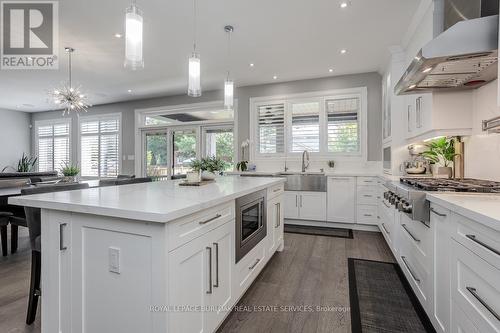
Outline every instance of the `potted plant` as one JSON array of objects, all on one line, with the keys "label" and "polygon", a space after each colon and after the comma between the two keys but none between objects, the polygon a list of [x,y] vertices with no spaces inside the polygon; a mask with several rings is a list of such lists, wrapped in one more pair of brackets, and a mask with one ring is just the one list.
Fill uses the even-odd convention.
[{"label": "potted plant", "polygon": [[11,167],[13,166],[8,166],[2,169],[3,173],[6,169],[10,168],[16,171],[17,172],[30,172],[34,171],[35,166],[37,162],[37,157],[33,157],[29,156],[24,153],[23,154],[21,158],[18,162],[17,168]]},{"label": "potted plant", "polygon": [[215,172],[220,173],[226,169],[227,163],[221,159],[214,156],[211,157],[208,157],[200,159],[197,159],[191,162],[191,166],[194,171],[201,171],[201,176],[202,180],[214,180],[216,176]]},{"label": "potted plant", "polygon": [[437,171],[433,169],[433,174],[439,176],[445,176],[451,178],[453,174],[453,170],[452,167],[454,159],[458,154],[456,154],[454,144],[454,140],[443,137],[432,141],[426,145],[428,149],[422,153],[422,156],[428,160],[431,165],[433,164],[438,166]]},{"label": "potted plant", "polygon": [[249,148],[250,144],[250,140],[248,139],[246,140],[244,140],[241,145],[241,161],[237,163],[236,167],[238,171],[246,171],[248,168],[248,160],[245,159],[246,155],[246,150]]},{"label": "potted plant", "polygon": [[76,177],[80,172],[80,168],[79,170],[78,166],[72,165],[66,162],[65,162],[61,164],[61,172],[64,176],[65,178],[65,182],[75,182],[77,181]]}]

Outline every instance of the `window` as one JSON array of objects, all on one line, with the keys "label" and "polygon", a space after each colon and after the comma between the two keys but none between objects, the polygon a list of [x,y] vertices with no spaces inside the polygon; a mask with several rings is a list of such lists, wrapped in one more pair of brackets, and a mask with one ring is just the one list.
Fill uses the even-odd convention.
[{"label": "window", "polygon": [[234,161],[234,142],[233,127],[218,127],[214,128],[204,128],[204,138],[203,138],[205,145],[204,157],[210,157],[214,156],[221,159],[226,162],[226,171],[232,170]]},{"label": "window", "polygon": [[367,91],[366,87],[306,93],[283,96],[255,98],[250,99],[252,113],[251,122],[251,142],[255,142],[252,159],[283,158],[300,159],[300,154],[305,150],[311,153],[314,158],[324,161],[333,159],[358,160],[365,160],[367,156],[366,140],[367,136],[367,104]]},{"label": "window", "polygon": [[312,102],[308,103],[291,103],[292,123],[292,128],[291,139],[292,143],[291,148],[291,152],[302,152],[306,150],[310,152],[320,152],[320,141],[319,102]]},{"label": "window", "polygon": [[173,175],[185,175],[187,172],[192,171],[191,162],[196,159],[197,155],[197,134],[195,129],[187,129],[183,130],[173,130]]},{"label": "window", "polygon": [[326,106],[328,122],[328,152],[339,153],[354,153],[359,152],[360,148],[359,139],[359,98],[355,97],[350,97],[348,98],[343,98],[326,100]]},{"label": "window", "polygon": [[83,177],[93,177],[106,178],[115,177],[119,174],[120,166],[120,137],[121,119],[120,115],[110,115],[99,117],[82,117],[80,121],[80,147],[81,173]]},{"label": "window", "polygon": [[278,104],[264,105],[258,106],[257,110],[258,114],[258,149],[260,154],[265,154],[284,153],[284,131],[285,127],[284,124],[285,106],[282,102]]},{"label": "window", "polygon": [[169,162],[168,164],[169,154],[168,135],[167,131],[162,131],[158,132],[151,132],[145,133],[145,156],[146,176],[153,177],[154,180],[168,179],[169,171]]},{"label": "window", "polygon": [[70,163],[70,123],[69,119],[64,121],[55,121],[36,123],[36,154],[38,157],[38,171],[43,172],[48,171],[59,170],[66,164]]}]

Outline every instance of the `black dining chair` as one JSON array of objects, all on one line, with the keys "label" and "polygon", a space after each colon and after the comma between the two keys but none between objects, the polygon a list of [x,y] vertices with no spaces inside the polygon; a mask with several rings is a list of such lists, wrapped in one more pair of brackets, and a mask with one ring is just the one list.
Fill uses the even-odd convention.
[{"label": "black dining chair", "polygon": [[[29,231],[30,244],[32,253],[31,266],[31,277],[27,315],[26,320],[26,324],[30,325],[34,322],[36,315],[38,299],[41,295],[40,287],[41,267],[41,208],[25,207],[25,221]],[[40,187],[26,188],[21,190],[21,195],[27,195],[76,190],[89,188],[89,184],[83,183],[84,184],[73,183],[71,184],[58,184]]]},{"label": "black dining chair", "polygon": [[7,246],[7,226],[9,222],[9,219],[13,214],[9,212],[0,212],[0,236],[1,241],[2,253],[3,256],[7,256],[8,251]]}]

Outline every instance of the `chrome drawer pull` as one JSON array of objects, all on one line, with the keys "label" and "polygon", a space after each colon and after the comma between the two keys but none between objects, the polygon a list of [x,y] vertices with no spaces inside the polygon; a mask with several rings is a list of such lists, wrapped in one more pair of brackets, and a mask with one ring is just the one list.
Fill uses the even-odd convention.
[{"label": "chrome drawer pull", "polygon": [[210,222],[223,216],[221,214],[217,214],[217,215],[209,219],[202,221],[199,222],[200,225],[202,225]]},{"label": "chrome drawer pull", "polygon": [[435,210],[435,209],[431,207],[430,210],[432,212],[437,215],[441,217],[445,217],[448,215],[439,212]]},{"label": "chrome drawer pull", "polygon": [[389,204],[388,204],[384,201],[382,201],[384,205],[388,208],[391,208]]},{"label": "chrome drawer pull", "polygon": [[67,225],[67,223],[63,223],[59,225],[59,237],[60,243],[59,241],[60,249],[61,251],[66,250],[67,250],[67,246],[64,246],[64,242],[63,233],[64,229]]},{"label": "chrome drawer pull", "polygon": [[274,189],[273,192],[275,193],[281,190],[281,188],[276,188],[278,189]]},{"label": "chrome drawer pull", "polygon": [[401,258],[403,262],[407,268],[411,275],[414,280],[418,283],[420,283],[420,279],[416,277],[416,276],[413,272],[406,260],[406,258],[405,256],[401,256]]},{"label": "chrome drawer pull", "polygon": [[209,272],[208,275],[208,290],[205,292],[208,294],[212,294],[212,255],[212,248],[210,247],[206,247],[206,250],[207,248],[209,254],[208,259]]},{"label": "chrome drawer pull", "polygon": [[253,265],[250,266],[249,269],[250,270],[254,269],[256,266],[260,261],[260,259],[256,259],[256,260]]},{"label": "chrome drawer pull", "polygon": [[500,315],[487,304],[478,294],[476,288],[470,287],[466,287],[466,289],[483,305],[499,322],[500,320]]},{"label": "chrome drawer pull", "polygon": [[275,205],[277,214],[276,219],[277,217],[276,225],[275,223],[275,228],[278,228],[280,226],[281,222],[281,203],[276,203]]},{"label": "chrome drawer pull", "polygon": [[365,217],[372,217],[372,215],[370,214],[364,214]]},{"label": "chrome drawer pull", "polygon": [[215,283],[212,285],[215,287],[219,287],[219,244],[217,243],[213,243],[213,244],[215,248],[215,265],[216,269],[215,274],[216,272],[215,279]]},{"label": "chrome drawer pull", "polygon": [[407,228],[405,224],[400,225],[402,226],[404,230],[408,233],[413,240],[418,243],[421,241],[415,237]]},{"label": "chrome drawer pull", "polygon": [[374,196],[370,195],[366,195],[366,194],[362,196],[366,197],[370,197],[370,198]]},{"label": "chrome drawer pull", "polygon": [[382,226],[386,233],[390,235],[390,233],[385,226],[385,223],[382,223]]},{"label": "chrome drawer pull", "polygon": [[478,244],[484,247],[497,255],[500,255],[500,251],[497,250],[488,245],[481,241],[477,239],[475,235],[467,234],[466,237]]}]

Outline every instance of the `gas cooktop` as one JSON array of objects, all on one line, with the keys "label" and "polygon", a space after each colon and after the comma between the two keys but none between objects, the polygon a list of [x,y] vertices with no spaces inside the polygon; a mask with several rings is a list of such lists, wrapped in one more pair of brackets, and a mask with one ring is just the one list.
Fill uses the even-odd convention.
[{"label": "gas cooktop", "polygon": [[400,182],[416,189],[426,191],[436,191],[459,192],[491,193],[500,193],[500,182],[475,179],[446,179],[424,178],[401,178]]}]

